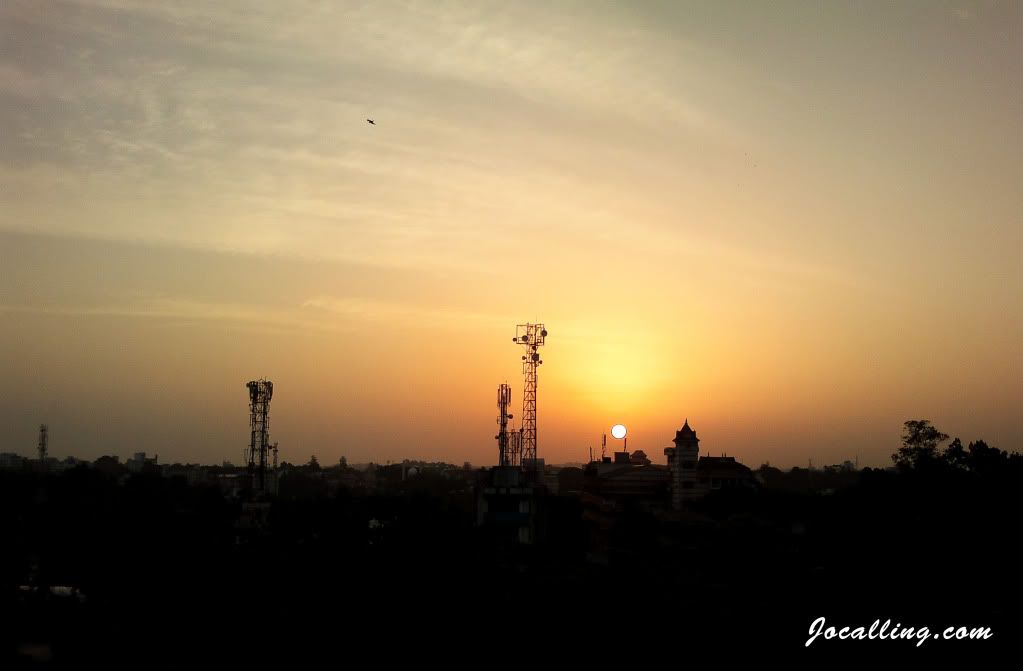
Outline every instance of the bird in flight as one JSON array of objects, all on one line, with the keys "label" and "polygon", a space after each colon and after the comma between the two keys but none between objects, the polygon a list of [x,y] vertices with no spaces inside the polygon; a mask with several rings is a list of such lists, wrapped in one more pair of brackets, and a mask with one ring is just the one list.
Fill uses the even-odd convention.
[{"label": "bird in flight", "polygon": [[367,122],[372,125],[375,125],[375,121],[372,119],[366,119]]}]

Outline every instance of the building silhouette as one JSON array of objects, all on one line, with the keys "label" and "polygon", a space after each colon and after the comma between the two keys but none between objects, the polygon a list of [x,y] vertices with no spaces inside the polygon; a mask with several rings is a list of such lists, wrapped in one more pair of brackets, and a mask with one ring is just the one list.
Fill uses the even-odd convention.
[{"label": "building silhouette", "polygon": [[671,501],[673,510],[681,510],[688,503],[702,498],[711,491],[727,488],[754,488],[759,484],[750,468],[740,463],[733,457],[724,456],[716,457],[699,455],[699,438],[686,419],[673,440],[674,446],[665,448],[664,452],[668,459],[668,466],[671,473]]},{"label": "building silhouette", "polygon": [[672,507],[676,510],[681,510],[685,503],[699,497],[697,486],[697,469],[699,457],[699,439],[694,430],[689,426],[687,418],[682,428],[677,431],[673,440],[674,446],[665,448],[664,453],[667,457],[671,477]]}]

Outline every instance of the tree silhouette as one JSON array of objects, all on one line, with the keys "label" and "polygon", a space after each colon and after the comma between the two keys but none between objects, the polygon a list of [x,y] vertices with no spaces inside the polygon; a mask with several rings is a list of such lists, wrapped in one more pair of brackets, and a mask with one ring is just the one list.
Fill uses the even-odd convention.
[{"label": "tree silhouette", "polygon": [[960,439],[956,437],[945,450],[944,455],[945,462],[951,467],[956,470],[963,470],[968,468],[968,454]]},{"label": "tree silhouette", "polygon": [[1011,456],[1006,452],[997,448],[988,446],[986,442],[982,440],[970,443],[968,448],[967,463],[970,470],[984,475],[996,473],[1008,466]]},{"label": "tree silhouette", "polygon": [[117,458],[110,456],[101,456],[93,462],[92,466],[98,471],[109,477],[116,478],[123,474],[126,470],[122,464],[120,464]]},{"label": "tree silhouette", "polygon": [[934,471],[942,464],[942,459],[937,450],[938,446],[950,437],[941,432],[931,425],[930,420],[909,420],[904,423],[905,431],[902,437],[902,445],[896,453],[891,456],[894,463],[901,471]]}]

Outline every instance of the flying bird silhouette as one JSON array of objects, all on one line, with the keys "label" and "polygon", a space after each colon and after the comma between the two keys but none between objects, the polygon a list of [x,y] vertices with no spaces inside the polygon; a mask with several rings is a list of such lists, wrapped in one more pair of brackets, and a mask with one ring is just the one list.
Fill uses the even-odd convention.
[{"label": "flying bird silhouette", "polygon": [[372,119],[366,119],[366,121],[370,124],[375,125],[375,121]]}]

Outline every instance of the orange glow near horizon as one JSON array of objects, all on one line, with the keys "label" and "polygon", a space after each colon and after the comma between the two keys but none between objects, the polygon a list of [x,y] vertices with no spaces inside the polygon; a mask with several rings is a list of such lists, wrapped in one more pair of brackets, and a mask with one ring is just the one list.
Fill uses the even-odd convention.
[{"label": "orange glow near horizon", "polygon": [[672,3],[596,4],[582,12],[542,3],[354,3],[311,10],[282,2],[256,11],[199,3],[169,7],[119,1],[48,7],[9,3],[0,9],[0,34],[19,46],[0,55],[0,181],[0,337],[5,405],[0,410],[0,450],[27,453],[40,422],[52,427],[51,453],[86,457],[146,450],[170,461],[236,461],[247,441],[245,381],[264,376],[275,382],[270,431],[285,461],[362,462],[417,458],[486,465],[496,460],[494,387],[508,381],[517,423],[522,389],[519,349],[509,341],[518,322],[544,321],[550,332],[539,373],[539,452],[550,463],[582,461],[616,421],[628,425],[630,446],[663,463],[663,450],[687,416],[709,454],[736,454],[749,464],[888,463],[906,419],[927,418],[946,433],[1014,450],[1023,439],[1023,309],[1019,176],[1023,169],[1020,7],[993,6],[969,12],[834,5],[815,11],[674,7]]}]

